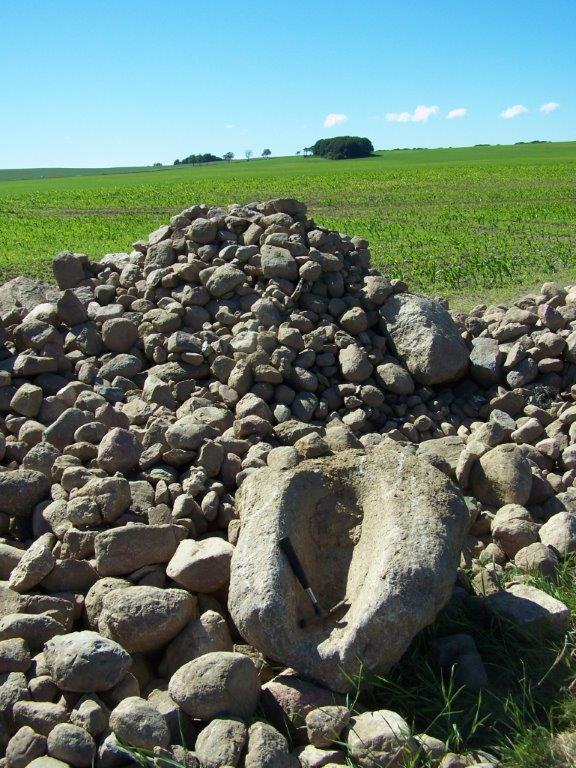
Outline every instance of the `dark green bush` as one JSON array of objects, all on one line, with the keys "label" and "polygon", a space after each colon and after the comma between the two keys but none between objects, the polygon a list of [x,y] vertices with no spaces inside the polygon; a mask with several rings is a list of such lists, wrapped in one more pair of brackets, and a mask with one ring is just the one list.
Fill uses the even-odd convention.
[{"label": "dark green bush", "polygon": [[322,139],[317,141],[312,148],[312,153],[316,156],[332,159],[347,159],[371,156],[374,152],[374,148],[370,140],[364,137],[348,136],[344,136],[327,139]]}]

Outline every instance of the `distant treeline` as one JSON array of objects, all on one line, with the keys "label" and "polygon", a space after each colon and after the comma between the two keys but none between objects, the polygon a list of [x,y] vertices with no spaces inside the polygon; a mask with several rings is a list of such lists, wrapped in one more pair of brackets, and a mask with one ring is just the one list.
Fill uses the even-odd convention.
[{"label": "distant treeline", "polygon": [[174,160],[174,165],[188,164],[192,165],[215,162],[222,161],[223,158],[214,155],[210,153],[205,153],[203,154],[192,154],[182,160],[178,159]]}]

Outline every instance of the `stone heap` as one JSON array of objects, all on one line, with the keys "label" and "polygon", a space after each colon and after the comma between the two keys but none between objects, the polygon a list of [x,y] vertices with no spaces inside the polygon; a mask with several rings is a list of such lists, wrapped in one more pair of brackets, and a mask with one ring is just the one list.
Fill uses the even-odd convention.
[{"label": "stone heap", "polygon": [[[52,768],[129,765],[131,758],[122,745],[148,749],[189,766],[313,766],[343,764],[342,742],[359,765],[373,767],[374,759],[401,766],[419,752],[442,757],[442,746],[424,734],[415,735],[395,712],[351,713],[344,705],[337,661],[357,659],[359,646],[373,670],[387,669],[451,596],[462,544],[460,583],[455,591],[533,631],[567,631],[567,607],[522,581],[500,588],[509,567],[552,575],[560,559],[576,548],[576,290],[551,283],[510,308],[479,306],[467,315],[449,312],[442,302],[415,296],[400,280],[388,280],[371,267],[367,241],[324,230],[307,218],[304,204],[287,198],[245,206],[187,208],[127,254],[108,254],[99,263],[66,251],[53,261],[58,290],[18,278],[0,288],[0,677],[0,747],[6,768]],[[301,594],[275,544],[288,529],[308,567],[314,568],[316,551],[297,531],[305,529],[321,549],[330,539],[336,576],[331,586],[330,557],[319,570],[328,597],[351,598],[349,630],[340,636],[331,624],[297,635]],[[472,640],[447,640],[438,650],[438,663],[451,667],[459,658],[464,684],[481,685],[485,673]],[[394,643],[383,642],[377,627],[394,601]],[[290,517],[290,500],[297,492],[318,518]],[[407,536],[399,555],[374,544],[384,534]],[[391,563],[386,584],[371,592],[360,585],[378,582],[377,563]],[[279,609],[270,585],[289,585]],[[288,721],[295,728],[292,752],[282,731]],[[379,498],[402,500],[392,505],[379,516]],[[253,720],[259,706],[270,722]],[[361,622],[364,607],[375,623]]]}]

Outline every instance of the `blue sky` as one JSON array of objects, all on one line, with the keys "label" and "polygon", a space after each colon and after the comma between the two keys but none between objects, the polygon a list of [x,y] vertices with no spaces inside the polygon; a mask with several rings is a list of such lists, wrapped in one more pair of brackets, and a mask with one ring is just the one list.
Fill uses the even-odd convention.
[{"label": "blue sky", "polygon": [[346,134],[367,135],[378,149],[411,146],[459,146],[538,139],[576,140],[576,0],[423,0],[347,2],[320,0],[284,2],[164,0],[99,0],[89,3],[67,0],[0,0],[0,167],[140,165],[172,161],[193,152],[233,152],[242,157],[246,148],[258,155],[268,146],[274,154],[290,154],[322,137]]}]

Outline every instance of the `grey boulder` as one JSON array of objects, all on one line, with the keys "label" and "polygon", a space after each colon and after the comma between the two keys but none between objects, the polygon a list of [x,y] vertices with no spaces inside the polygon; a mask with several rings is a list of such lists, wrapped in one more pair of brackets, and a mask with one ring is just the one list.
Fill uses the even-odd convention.
[{"label": "grey boulder", "polygon": [[182,589],[165,589],[149,586],[136,586],[127,588],[114,589],[103,597],[98,629],[101,634],[119,643],[130,653],[150,653],[160,649],[174,638],[197,613],[196,599]]},{"label": "grey boulder", "polygon": [[119,740],[134,747],[152,750],[156,747],[167,747],[170,741],[170,733],[165,719],[151,703],[137,696],[130,696],[119,703],[110,716],[110,728]]},{"label": "grey boulder", "polygon": [[169,685],[169,692],[173,700],[192,718],[207,721],[225,714],[247,719],[253,715],[259,699],[260,687],[257,670],[251,658],[243,654],[230,652],[216,652],[206,654],[180,667],[171,678]]},{"label": "grey boulder", "polygon": [[392,347],[417,382],[426,385],[433,385],[456,380],[465,374],[468,366],[469,353],[451,316],[439,303],[431,299],[407,293],[393,295],[381,306],[379,311]]},{"label": "grey boulder", "polygon": [[[228,610],[243,637],[265,655],[337,691],[347,691],[360,667],[384,673],[400,658],[418,631],[432,622],[451,595],[468,515],[462,495],[444,475],[419,457],[413,457],[386,438],[379,446],[366,454],[353,449],[329,458],[304,461],[294,469],[279,471],[264,468],[246,478],[236,497],[242,527],[232,560]],[[307,597],[278,545],[279,538],[289,536],[321,606],[330,609],[345,598],[349,607],[320,622],[308,623],[314,615]]]},{"label": "grey boulder", "polygon": [[54,637],[44,645],[44,659],[52,678],[61,690],[84,693],[109,690],[118,683],[130,668],[132,661],[129,654],[117,643],[94,632],[87,630]]}]

